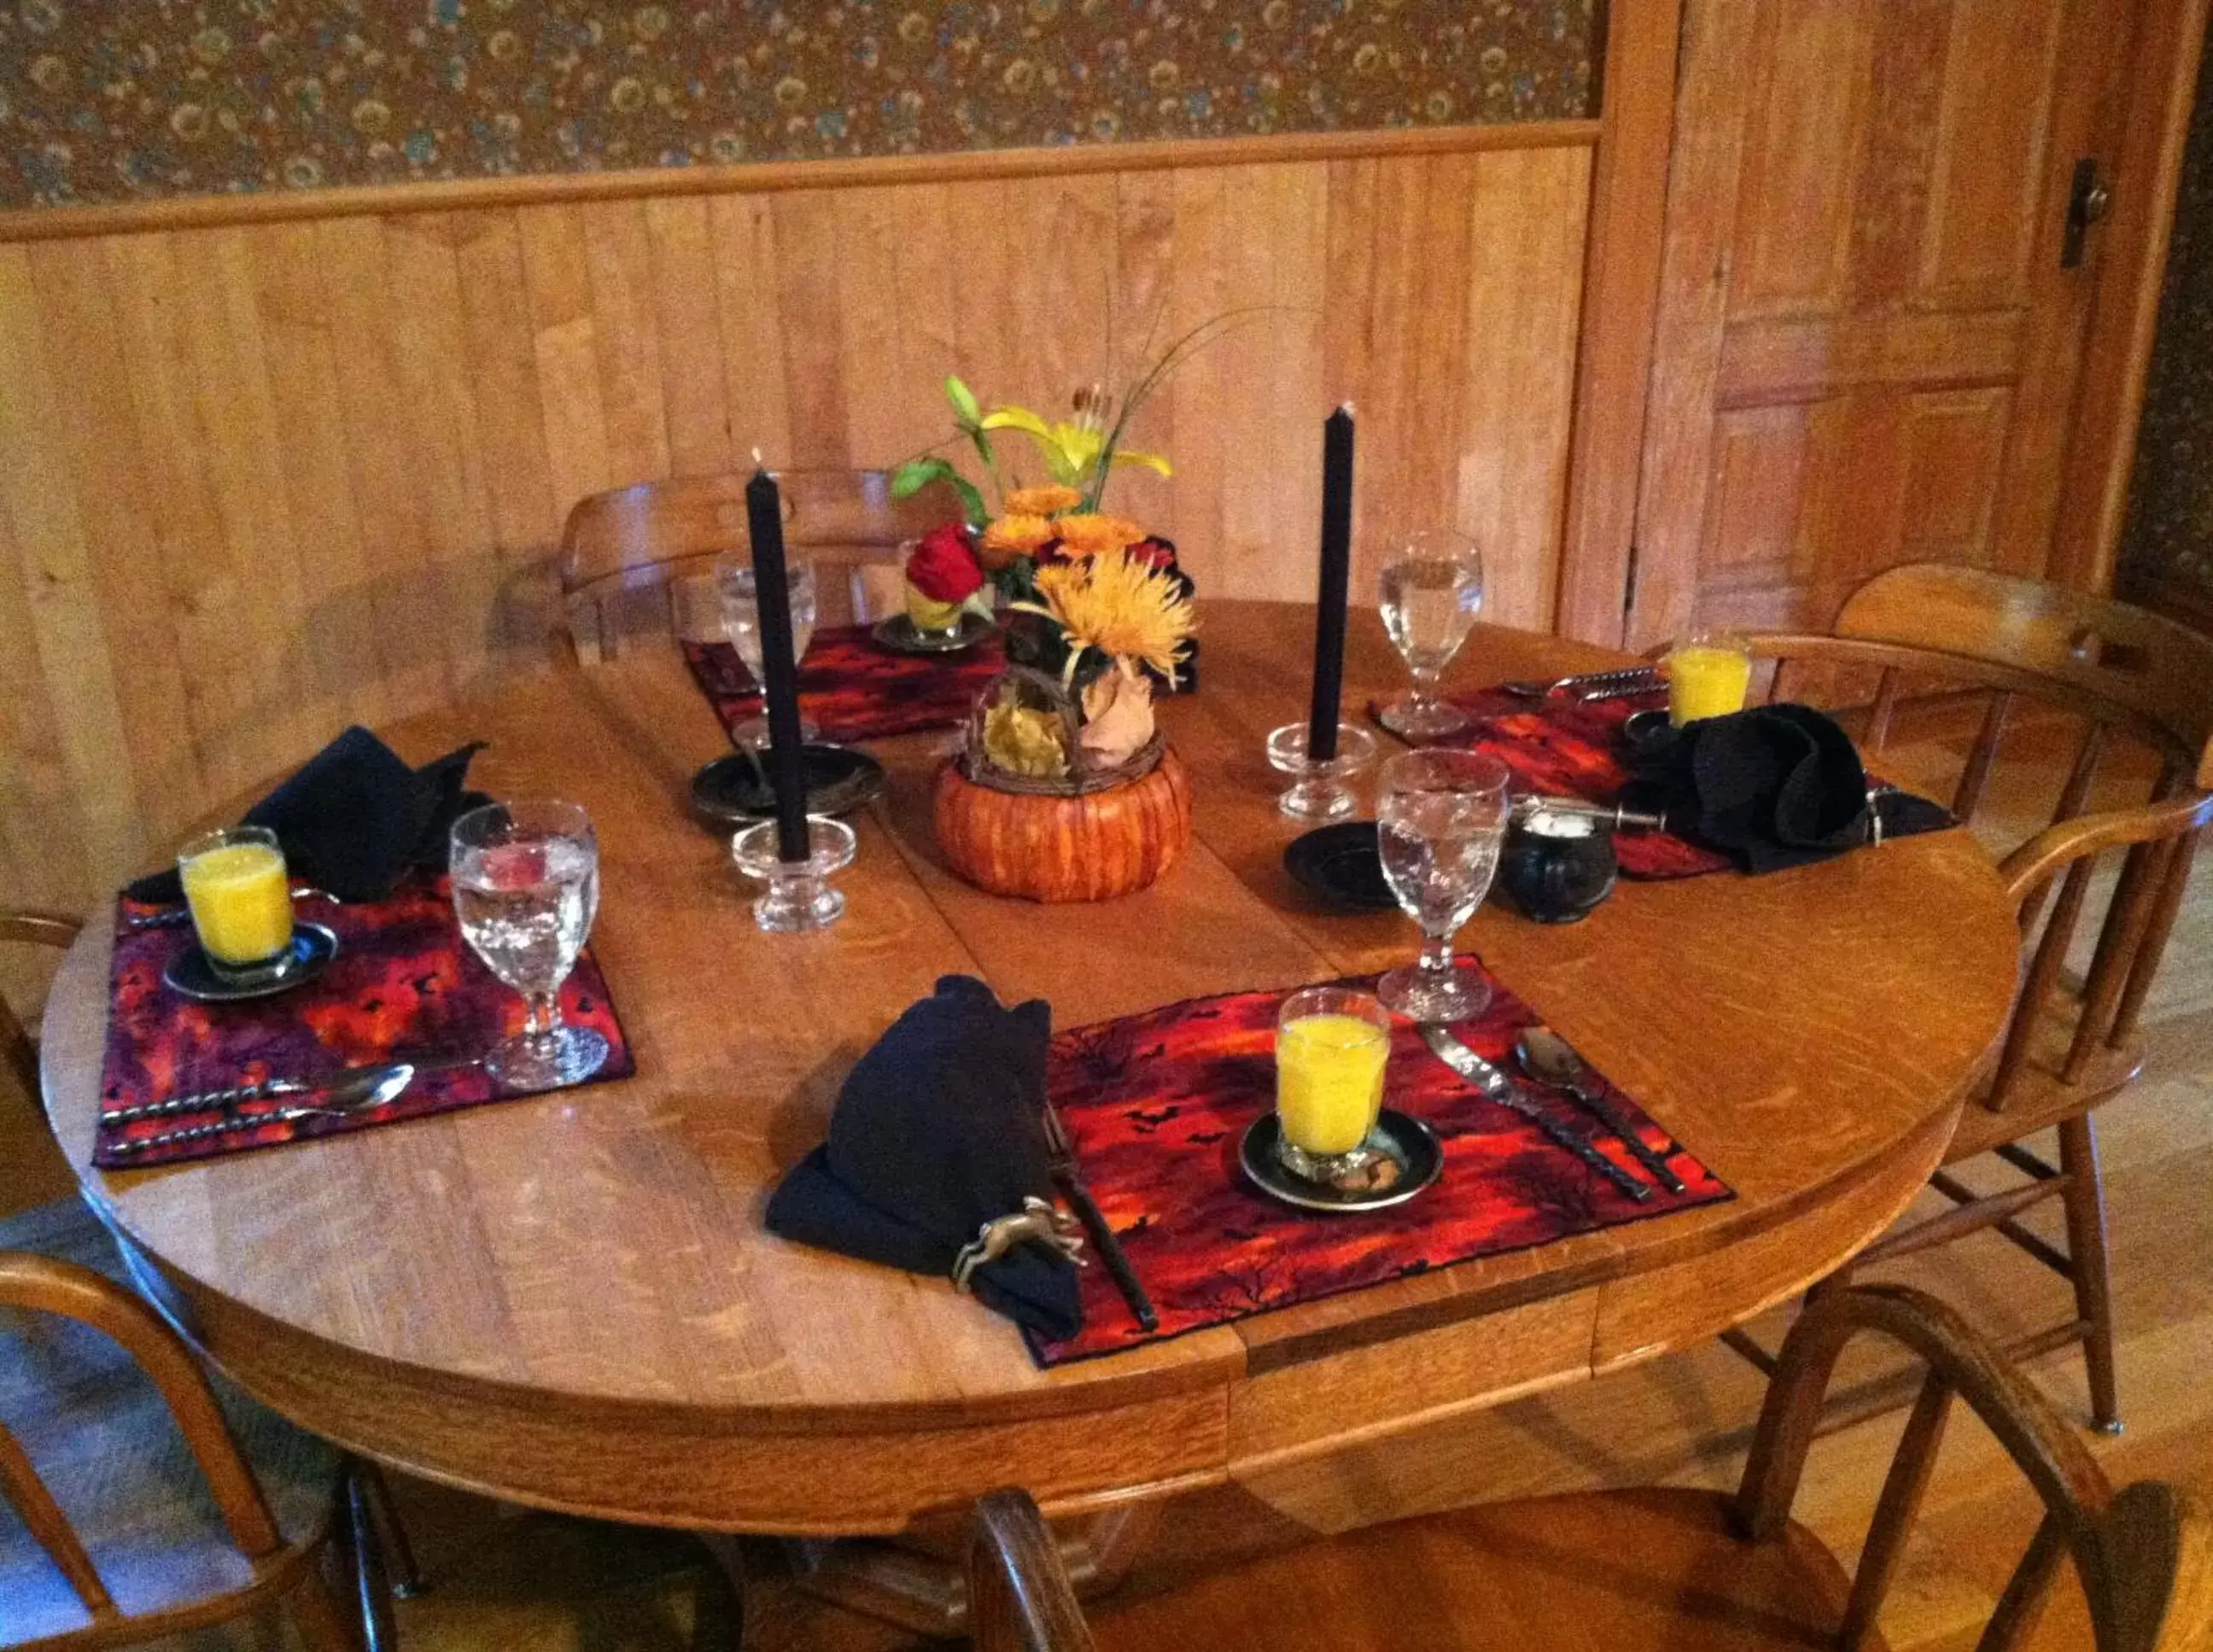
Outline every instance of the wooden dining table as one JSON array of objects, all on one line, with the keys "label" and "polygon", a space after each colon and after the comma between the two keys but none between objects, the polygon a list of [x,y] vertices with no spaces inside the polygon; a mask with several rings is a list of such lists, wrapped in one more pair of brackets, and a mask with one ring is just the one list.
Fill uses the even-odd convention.
[{"label": "wooden dining table", "polygon": [[[495,684],[381,732],[412,760],[482,737],[473,780],[496,795],[562,795],[588,807],[600,838],[604,899],[592,942],[636,1052],[634,1078],[175,1167],[112,1173],[90,1167],[108,994],[109,924],[97,913],[64,962],[45,1020],[44,1081],[52,1121],[88,1194],[201,1348],[255,1396],[311,1430],[410,1472],[541,1508],[712,1532],[899,1534],[1003,1484],[1026,1486],[1053,1516],[1097,1516],[1621,1367],[1706,1339],[1818,1280],[1885,1228],[1934,1169],[2015,990],[2016,926],[1992,867],[1962,831],[1905,839],[1783,873],[1628,883],[1582,924],[1545,927],[1486,905],[1461,942],[1734,1189],[1734,1199],[1432,1271],[1046,1370],[1009,1326],[950,1285],[783,1241],[765,1231],[762,1210],[780,1174],[821,1138],[843,1076],[900,1011],[951,972],[978,975],[1007,1002],[1042,996],[1065,1027],[1199,995],[1373,972],[1408,959],[1417,936],[1399,915],[1332,910],[1291,883],[1282,850],[1304,827],[1278,813],[1264,738],[1306,709],[1310,608],[1205,601],[1198,691],[1165,704],[1161,721],[1195,784],[1196,840],[1154,888],[1101,905],[1039,906],[984,895],[946,870],[931,840],[929,789],[949,737],[918,735],[875,744],[890,785],[862,815],[844,920],[812,936],[759,933],[727,843],[688,811],[690,777],[729,745],[712,710],[666,644]],[[1619,662],[1605,649],[1479,625],[1453,674],[1459,686]],[[1347,715],[1404,680],[1373,615],[1356,615],[1348,652]]]}]

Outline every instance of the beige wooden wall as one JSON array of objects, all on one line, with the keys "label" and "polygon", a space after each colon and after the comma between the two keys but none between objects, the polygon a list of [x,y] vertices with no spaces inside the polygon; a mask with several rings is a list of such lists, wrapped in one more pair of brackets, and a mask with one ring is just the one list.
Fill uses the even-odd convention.
[{"label": "beige wooden wall", "polygon": [[536,667],[544,659],[550,556],[568,504],[605,486],[741,465],[753,448],[787,465],[877,465],[901,459],[944,432],[941,377],[957,369],[984,395],[1049,405],[1097,371],[1111,308],[1125,332],[1160,308],[1164,335],[1238,306],[1271,307],[1178,377],[1137,435],[1176,460],[1173,485],[1139,477],[1119,501],[1176,538],[1204,594],[1307,598],[1313,582],[1320,419],[1346,397],[1361,416],[1360,558],[1369,567],[1389,521],[1454,519],[1485,542],[1497,617],[1545,626],[1554,606],[1592,154],[1581,124],[1549,143],[1474,128],[1458,152],[1373,134],[1370,152],[1335,156],[800,187],[479,204],[138,229],[125,210],[90,234],[0,235],[0,897],[82,907],[160,851],[185,820],[294,762],[351,718],[375,722],[430,704],[486,672]]}]

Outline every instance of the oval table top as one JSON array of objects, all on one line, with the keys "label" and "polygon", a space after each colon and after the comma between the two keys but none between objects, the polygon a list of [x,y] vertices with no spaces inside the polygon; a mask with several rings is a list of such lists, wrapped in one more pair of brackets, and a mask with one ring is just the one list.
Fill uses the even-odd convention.
[{"label": "oval table top", "polygon": [[[637,1056],[634,1079],[188,1166],[113,1174],[90,1169],[110,937],[96,918],[64,962],[45,1024],[45,1090],[53,1125],[96,1204],[156,1268],[178,1318],[246,1387],[313,1430],[415,1472],[534,1504],[655,1523],[795,1533],[886,1532],[1005,1482],[1026,1484],[1057,1514],[1213,1481],[1455,1409],[1570,1380],[1704,1338],[1809,1283],[1881,1231],[1937,1162],[1966,1088],[2002,1026],[2015,983],[2016,932],[1997,875],[1963,832],[1913,838],[1779,875],[1630,884],[1581,925],[1543,928],[1486,906],[1461,940],[1737,1191],[1735,1200],[1457,1266],[1046,1372],[1010,1326],[948,1285],[777,1241],[761,1222],[777,1176],[822,1137],[835,1091],[858,1053],[943,972],[972,972],[1009,1001],[1042,995],[1065,1027],[1204,994],[1378,970],[1411,956],[1415,931],[1399,916],[1326,911],[1290,885],[1279,854],[1300,827],[1277,813],[1264,736],[1305,711],[1311,609],[1217,600],[1205,604],[1202,692],[1166,704],[1162,721],[1195,779],[1196,842],[1154,889],[1100,906],[1039,907],[989,897],[956,881],[936,857],[928,797],[943,736],[880,742],[892,787],[863,819],[844,921],[814,936],[759,934],[722,840],[687,814],[688,777],[728,745],[714,714],[669,648],[506,682],[384,732],[412,759],[484,736],[475,782],[497,794],[563,794],[588,806],[601,840],[604,899],[594,942]],[[1584,645],[1481,626],[1457,662],[1456,681],[1557,674],[1615,658]],[[1402,681],[1372,613],[1353,623],[1346,705]]]}]

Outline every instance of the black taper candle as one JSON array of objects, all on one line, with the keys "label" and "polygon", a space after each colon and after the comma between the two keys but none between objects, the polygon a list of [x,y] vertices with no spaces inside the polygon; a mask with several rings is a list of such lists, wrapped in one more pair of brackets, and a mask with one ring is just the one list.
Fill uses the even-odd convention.
[{"label": "black taper candle", "polygon": [[779,860],[790,863],[810,858],[810,838],[807,817],[805,772],[779,489],[765,467],[758,469],[746,488],[748,528],[754,574],[766,716],[771,735],[771,781],[774,790]]},{"label": "black taper candle", "polygon": [[1311,760],[1327,761],[1336,757],[1348,608],[1353,492],[1355,426],[1350,404],[1340,405],[1326,421],[1320,542],[1320,564],[1307,757]]}]

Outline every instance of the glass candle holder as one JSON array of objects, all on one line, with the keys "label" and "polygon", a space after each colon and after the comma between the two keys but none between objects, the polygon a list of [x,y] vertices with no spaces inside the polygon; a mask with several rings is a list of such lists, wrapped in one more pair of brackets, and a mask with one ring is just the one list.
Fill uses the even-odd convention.
[{"label": "glass candle holder", "polygon": [[1338,725],[1337,754],[1330,759],[1314,760],[1306,754],[1309,725],[1302,722],[1275,728],[1267,738],[1266,751],[1271,767],[1294,777],[1294,783],[1279,796],[1278,809],[1295,819],[1328,821],[1352,813],[1357,799],[1345,782],[1371,765],[1376,752],[1376,741],[1365,729],[1346,722]]},{"label": "glass candle holder", "polygon": [[857,838],[851,828],[835,818],[815,815],[808,819],[810,854],[805,861],[788,862],[779,858],[776,821],[771,819],[744,828],[732,838],[732,855],[741,872],[766,886],[752,907],[758,927],[769,933],[798,933],[826,928],[838,920],[845,909],[846,897],[829,883],[831,875],[850,865],[856,855]]}]

